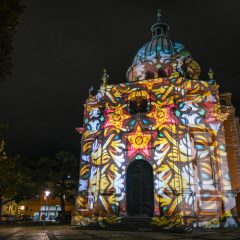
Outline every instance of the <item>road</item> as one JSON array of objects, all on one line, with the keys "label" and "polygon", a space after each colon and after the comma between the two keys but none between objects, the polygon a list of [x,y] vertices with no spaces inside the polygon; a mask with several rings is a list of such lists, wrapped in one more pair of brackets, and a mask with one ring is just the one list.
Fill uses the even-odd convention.
[{"label": "road", "polygon": [[240,228],[234,229],[214,230],[208,229],[200,230],[195,230],[190,233],[177,233],[155,232],[147,232],[143,229],[134,232],[130,231],[115,231],[93,230],[81,230],[78,228],[66,225],[62,225],[48,226],[44,229],[40,226],[3,225],[0,225],[0,240],[78,240],[76,239],[83,240],[125,240],[178,240],[197,240],[199,239],[204,240],[208,239],[209,240],[213,239],[222,240],[231,240],[240,239]]}]

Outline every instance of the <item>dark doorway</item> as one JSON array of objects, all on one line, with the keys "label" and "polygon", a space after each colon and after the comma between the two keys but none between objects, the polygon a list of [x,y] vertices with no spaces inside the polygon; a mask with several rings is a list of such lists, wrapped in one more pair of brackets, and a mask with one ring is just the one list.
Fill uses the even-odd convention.
[{"label": "dark doorway", "polygon": [[126,185],[127,195],[126,194],[127,202],[127,208],[128,216],[149,216],[149,217],[153,216],[154,205],[153,180],[153,170],[151,164],[144,160],[136,160],[129,165],[127,169]]}]

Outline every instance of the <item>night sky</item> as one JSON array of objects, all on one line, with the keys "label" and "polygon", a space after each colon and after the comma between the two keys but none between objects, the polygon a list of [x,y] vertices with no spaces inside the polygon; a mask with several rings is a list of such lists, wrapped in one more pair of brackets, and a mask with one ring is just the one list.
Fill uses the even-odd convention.
[{"label": "night sky", "polygon": [[156,12],[158,8],[162,9],[162,20],[170,25],[170,39],[180,41],[191,53],[202,69],[201,79],[207,79],[207,71],[210,65],[215,73],[215,78],[220,86],[220,91],[230,91],[233,95],[233,102],[237,109],[237,113],[240,114],[240,99],[239,95],[240,79],[240,63],[239,59],[240,53],[240,13],[239,15],[240,1],[232,0],[204,0],[198,1],[188,0],[144,1],[136,0],[122,1],[118,0],[104,1],[56,0],[25,0],[26,10],[14,36],[14,49],[12,53],[14,66],[13,73],[5,83],[0,85],[0,121],[10,124],[5,134],[8,151],[12,154],[20,154],[35,159],[44,156],[52,155],[60,150],[69,150],[78,155],[80,151],[80,136],[73,128],[82,126],[83,104],[88,95],[88,90],[92,84],[96,90],[100,87],[102,68],[107,68],[110,75],[109,83],[118,83],[127,81],[125,75],[138,49],[148,41],[151,37],[150,29],[156,18]]}]

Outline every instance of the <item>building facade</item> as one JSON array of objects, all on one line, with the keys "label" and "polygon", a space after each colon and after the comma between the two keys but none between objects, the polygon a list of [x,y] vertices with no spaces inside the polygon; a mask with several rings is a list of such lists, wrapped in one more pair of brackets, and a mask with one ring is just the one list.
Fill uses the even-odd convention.
[{"label": "building facade", "polygon": [[161,21],[160,13],[158,13],[157,22],[151,27],[152,39],[138,51],[131,66],[127,72],[127,82],[114,85],[107,84],[107,73],[103,77],[103,83],[96,95],[90,94],[84,106],[84,126],[78,130],[82,135],[82,148],[80,170],[80,178],[75,213],[72,219],[72,224],[83,225],[99,222],[109,222],[113,223],[129,216],[152,218],[152,223],[161,225],[163,221],[170,224],[175,222],[196,227],[223,227],[236,226],[236,194],[232,191],[227,156],[224,127],[224,121],[227,117],[227,113],[222,112],[217,84],[210,70],[209,74],[210,80],[199,80],[200,66],[181,43],[172,41],[169,37],[169,26]]},{"label": "building facade", "polygon": [[237,208],[238,216],[240,216],[240,193],[239,195],[240,189],[240,130],[239,119],[240,118],[236,117],[235,111],[235,108],[232,103],[231,97],[232,97],[231,93],[221,93],[220,96],[221,111],[228,114],[227,118],[224,122],[225,136],[227,155],[228,162],[230,175],[231,179],[232,189],[237,197],[237,201],[236,204]]},{"label": "building facade", "polygon": [[[42,219],[42,214],[46,217],[45,221],[55,221],[55,218],[58,217],[61,212],[61,204],[59,198],[54,198],[50,195],[47,199],[45,198],[43,193],[38,196],[34,198],[22,201],[19,204],[14,201],[9,202],[4,205],[3,204],[2,215],[13,215],[17,219],[24,215],[32,217],[33,221],[41,221]],[[70,199],[66,196],[65,205],[65,211],[70,214],[74,212],[74,199]]]}]

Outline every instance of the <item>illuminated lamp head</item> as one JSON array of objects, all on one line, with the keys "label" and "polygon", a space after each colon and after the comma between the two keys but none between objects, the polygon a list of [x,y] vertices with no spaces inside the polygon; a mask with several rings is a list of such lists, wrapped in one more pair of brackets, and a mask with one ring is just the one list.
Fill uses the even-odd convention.
[{"label": "illuminated lamp head", "polygon": [[199,76],[200,72],[200,68],[198,64],[192,59],[191,55],[181,43],[172,41],[169,37],[169,28],[168,24],[162,22],[161,18],[161,14],[160,10],[158,10],[156,23],[152,25],[151,29],[152,35],[152,39],[148,42],[141,48],[140,48],[135,57],[132,64],[128,70],[126,76],[129,82],[158,78],[164,78],[172,76],[173,74],[177,72],[177,75],[195,79]]}]

